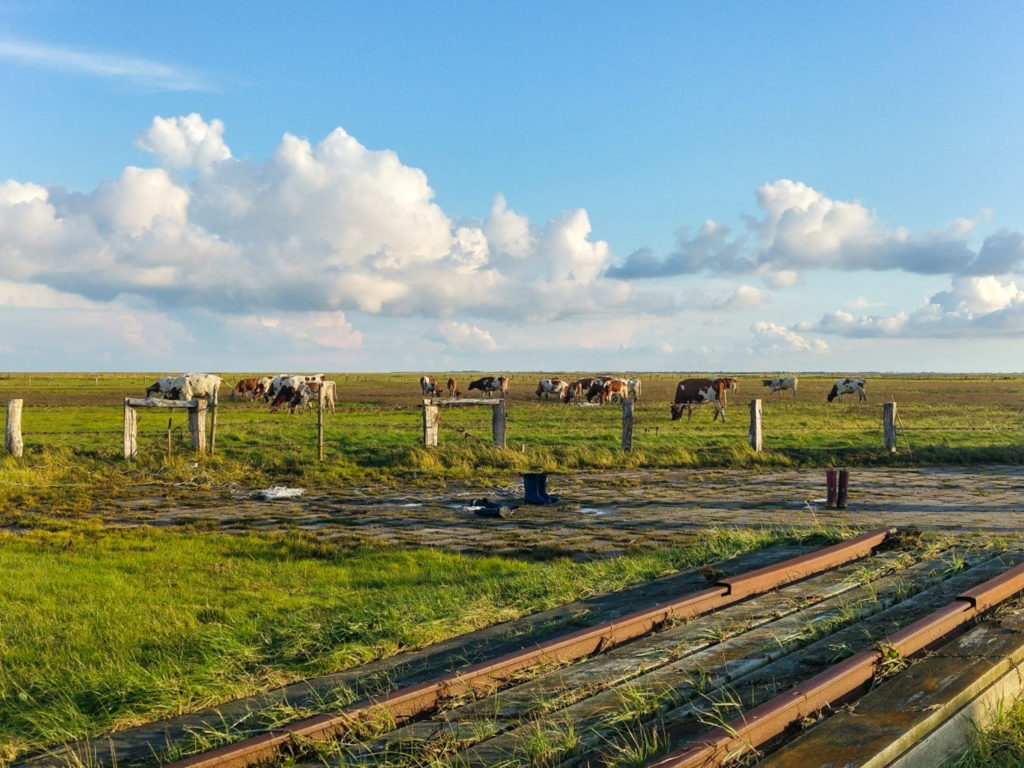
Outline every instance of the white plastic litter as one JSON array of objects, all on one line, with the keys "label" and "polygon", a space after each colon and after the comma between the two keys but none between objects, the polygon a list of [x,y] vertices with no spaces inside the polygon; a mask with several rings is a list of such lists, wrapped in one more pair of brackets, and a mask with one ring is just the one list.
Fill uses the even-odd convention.
[{"label": "white plastic litter", "polygon": [[255,491],[250,496],[257,499],[272,500],[296,497],[302,495],[306,490],[302,488],[292,488],[280,486],[272,486],[266,489]]}]

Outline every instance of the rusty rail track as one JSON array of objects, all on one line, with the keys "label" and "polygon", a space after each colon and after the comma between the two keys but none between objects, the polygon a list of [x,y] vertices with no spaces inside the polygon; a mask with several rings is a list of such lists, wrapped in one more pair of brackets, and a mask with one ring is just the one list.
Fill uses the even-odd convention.
[{"label": "rusty rail track", "polygon": [[856,694],[874,679],[877,669],[887,652],[895,652],[901,657],[912,656],[963,627],[997,604],[1024,590],[1024,563],[957,596],[951,603],[884,639],[872,649],[855,655],[764,703],[757,706],[706,734],[698,741],[687,743],[669,755],[648,764],[646,768],[719,768],[741,754],[752,751],[778,738],[793,724]]},{"label": "rusty rail track", "polygon": [[809,554],[717,581],[712,587],[546,641],[540,644],[473,665],[428,681],[397,690],[385,696],[366,700],[336,713],[324,714],[171,764],[168,768],[244,768],[273,760],[285,748],[298,742],[322,742],[338,737],[367,717],[382,716],[401,723],[431,710],[444,700],[464,694],[481,695],[495,690],[522,670],[542,664],[569,662],[594,654],[649,633],[670,622],[694,617],[744,600],[867,556],[897,529],[882,528]]}]

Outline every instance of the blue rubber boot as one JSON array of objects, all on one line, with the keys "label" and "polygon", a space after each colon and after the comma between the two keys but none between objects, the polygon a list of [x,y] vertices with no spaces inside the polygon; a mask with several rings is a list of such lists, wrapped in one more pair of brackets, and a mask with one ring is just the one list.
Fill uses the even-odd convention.
[{"label": "blue rubber boot", "polygon": [[559,497],[548,494],[546,487],[547,474],[540,474],[538,491],[540,496],[546,499],[548,503],[556,503]]},{"label": "blue rubber boot", "polygon": [[549,503],[547,497],[540,494],[541,481],[542,475],[535,473],[523,473],[524,485],[524,500],[528,503],[541,505]]}]

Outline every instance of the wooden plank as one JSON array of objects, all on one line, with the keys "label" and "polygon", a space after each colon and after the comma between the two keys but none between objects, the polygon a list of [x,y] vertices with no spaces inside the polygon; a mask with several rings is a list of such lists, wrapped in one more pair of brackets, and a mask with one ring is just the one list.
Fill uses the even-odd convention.
[{"label": "wooden plank", "polygon": [[434,405],[452,407],[474,405],[488,405],[493,406],[503,402],[503,399],[493,398],[477,398],[444,399],[435,398],[431,399],[425,399],[423,403],[428,403]]},{"label": "wooden plank", "polygon": [[19,458],[23,456],[23,441],[21,427],[21,420],[23,405],[23,399],[13,399],[8,402],[5,436],[5,444],[7,452],[14,457]]},{"label": "wooden plank", "polygon": [[181,401],[171,400],[165,400],[157,398],[125,398],[125,406],[151,408],[195,408],[199,404],[198,400]]}]

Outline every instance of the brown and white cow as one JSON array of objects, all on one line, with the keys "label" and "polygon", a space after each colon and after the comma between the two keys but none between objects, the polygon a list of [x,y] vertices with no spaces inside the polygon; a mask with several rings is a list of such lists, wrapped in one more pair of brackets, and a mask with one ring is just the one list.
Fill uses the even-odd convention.
[{"label": "brown and white cow", "polygon": [[723,403],[727,403],[727,391],[737,391],[738,387],[738,380],[733,377],[718,377],[714,380],[722,382],[725,386],[725,390],[723,392]]},{"label": "brown and white cow", "polygon": [[232,391],[232,399],[236,399],[239,397],[250,400],[255,398],[257,388],[261,379],[257,378],[245,378],[237,381]]},{"label": "brown and white cow", "polygon": [[462,393],[456,380],[450,377],[447,382],[447,392],[449,398],[460,398]]},{"label": "brown and white cow", "polygon": [[603,405],[605,402],[618,400],[620,402],[628,397],[629,387],[627,380],[619,378],[609,378],[604,381],[599,396],[599,403]]},{"label": "brown and white cow", "polygon": [[841,378],[836,380],[827,398],[828,402],[838,399],[841,403],[843,395],[849,394],[858,393],[860,401],[865,401],[867,398],[865,389],[866,383],[864,379],[850,378]]},{"label": "brown and white cow", "polygon": [[723,402],[723,397],[725,390],[725,384],[719,379],[705,379],[689,379],[680,381],[677,385],[675,400],[671,407],[671,420],[679,420],[686,409],[690,421],[693,407],[710,401],[714,407],[713,422],[720,416],[725,423],[725,410]]},{"label": "brown and white cow", "polygon": [[642,383],[640,379],[635,377],[627,379],[628,395],[632,400],[637,401],[640,399],[642,388]]},{"label": "brown and white cow", "polygon": [[763,380],[763,386],[770,387],[770,395],[776,392],[786,390],[792,390],[794,398],[796,396],[798,381],[798,377],[775,377]]},{"label": "brown and white cow", "polygon": [[563,398],[568,387],[568,383],[557,378],[551,379],[547,378],[539,379],[536,395],[539,400],[543,394],[545,400],[549,399],[552,394],[558,399]]},{"label": "brown and white cow", "polygon": [[500,392],[502,398],[507,394],[509,378],[503,376],[485,376],[471,382],[468,387],[468,390],[478,389],[482,394],[486,395],[490,393]]},{"label": "brown and white cow", "polygon": [[440,397],[442,393],[442,389],[438,386],[435,378],[427,375],[422,375],[419,380],[423,396],[428,397],[435,396]]},{"label": "brown and white cow", "polygon": [[575,401],[577,402],[589,392],[596,379],[593,377],[580,378],[570,383],[563,396],[563,402],[568,403]]}]

